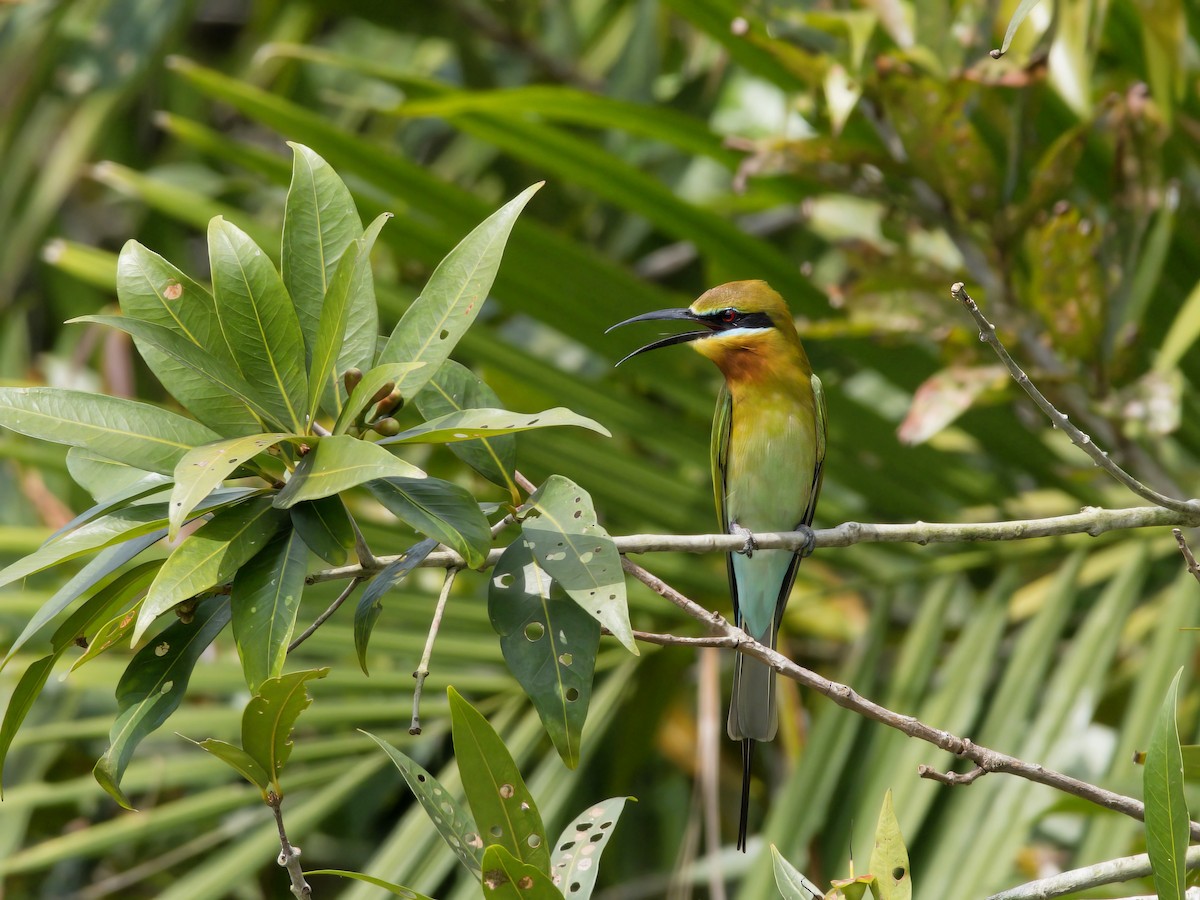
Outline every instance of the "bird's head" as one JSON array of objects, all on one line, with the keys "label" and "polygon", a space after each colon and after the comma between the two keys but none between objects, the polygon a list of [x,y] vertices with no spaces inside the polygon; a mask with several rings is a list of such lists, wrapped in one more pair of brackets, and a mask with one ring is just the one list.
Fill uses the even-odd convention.
[{"label": "bird's head", "polygon": [[618,364],[647,351],[687,342],[697,351],[713,360],[729,376],[733,370],[766,362],[781,355],[804,355],[788,308],[782,297],[763,280],[729,282],[713,288],[703,294],[687,308],[658,310],[630,318],[614,325],[609,330],[635,322],[659,320],[682,320],[700,328],[665,337],[641,347],[624,357]]}]

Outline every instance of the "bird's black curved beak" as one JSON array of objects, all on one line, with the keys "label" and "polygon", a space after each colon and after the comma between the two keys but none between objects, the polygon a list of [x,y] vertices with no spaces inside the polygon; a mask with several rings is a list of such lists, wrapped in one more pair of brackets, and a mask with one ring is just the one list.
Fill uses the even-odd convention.
[{"label": "bird's black curved beak", "polygon": [[[627,319],[612,326],[606,330],[606,334],[619,327],[640,321],[673,320],[681,320],[693,322],[703,322],[701,318],[686,308],[666,309],[649,312]],[[614,365],[619,365],[631,358],[648,351],[677,344],[689,342],[709,334],[709,330],[701,330],[672,335],[661,339],[639,348],[625,356]]]}]

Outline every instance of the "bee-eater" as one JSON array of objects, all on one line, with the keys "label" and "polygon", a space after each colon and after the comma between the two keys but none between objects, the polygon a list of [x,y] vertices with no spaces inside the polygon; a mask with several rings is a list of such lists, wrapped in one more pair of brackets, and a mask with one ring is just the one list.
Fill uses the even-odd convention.
[{"label": "bee-eater", "polygon": [[[746,547],[728,555],[727,566],[736,624],[756,640],[773,648],[800,561],[812,548],[812,539],[799,551],[756,549],[753,532],[809,530],[821,487],[826,443],[826,412],[821,382],[813,372],[784,299],[762,280],[725,283],[706,292],[687,308],[659,310],[636,316],[611,327],[647,320],[684,320],[701,328],[666,337],[637,349],[619,362],[651,350],[685,342],[715,363],[726,381],[718,397],[712,433],[711,460],[717,511],[723,530],[746,537]],[[743,778],[737,848],[746,850],[750,780],[754,742],[772,740],[777,730],[774,670],[759,660],[737,654],[728,722],[729,737],[742,742]]]}]

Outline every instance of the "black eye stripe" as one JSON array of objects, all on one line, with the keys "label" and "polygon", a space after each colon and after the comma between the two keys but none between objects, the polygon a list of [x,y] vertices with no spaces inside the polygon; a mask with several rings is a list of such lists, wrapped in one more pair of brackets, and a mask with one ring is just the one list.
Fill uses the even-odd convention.
[{"label": "black eye stripe", "polygon": [[[744,313],[728,309],[724,309],[716,312],[704,315],[702,318],[713,325],[718,330],[727,330],[735,328],[762,329],[773,328],[774,324],[769,315],[759,312]],[[732,319],[727,317],[730,312],[734,313]]]}]

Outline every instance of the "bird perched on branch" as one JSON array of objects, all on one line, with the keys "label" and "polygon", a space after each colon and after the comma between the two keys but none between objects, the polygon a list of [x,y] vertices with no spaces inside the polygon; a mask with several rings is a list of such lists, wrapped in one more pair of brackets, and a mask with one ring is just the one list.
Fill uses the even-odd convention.
[{"label": "bird perched on branch", "polygon": [[[718,365],[726,380],[717,401],[711,444],[712,471],[718,514],[724,530],[745,537],[745,548],[728,556],[727,566],[736,624],[758,641],[775,648],[778,630],[801,559],[812,550],[811,524],[822,482],[826,440],[826,411],[821,382],[812,370],[784,299],[762,280],[731,282],[708,290],[687,308],[653,311],[625,320],[609,329],[641,321],[682,320],[700,328],[669,336],[635,350],[617,364],[645,352],[685,342]],[[777,730],[775,671],[758,659],[737,654],[728,722],[729,737],[742,741],[743,773],[738,849],[746,850],[750,780],[754,742],[772,740]],[[798,551],[756,549],[754,532],[810,530],[809,543]]]}]

